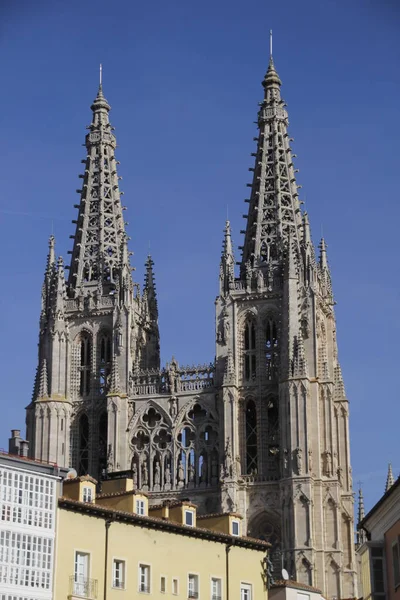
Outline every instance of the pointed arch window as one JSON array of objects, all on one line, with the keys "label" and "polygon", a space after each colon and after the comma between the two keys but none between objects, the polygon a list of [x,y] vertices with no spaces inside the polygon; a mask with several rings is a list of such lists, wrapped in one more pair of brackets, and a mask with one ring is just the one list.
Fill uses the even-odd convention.
[{"label": "pointed arch window", "polygon": [[249,381],[256,377],[256,368],[257,364],[256,355],[256,331],[254,321],[250,320],[245,324],[244,335],[244,380]]},{"label": "pointed arch window", "polygon": [[85,333],[81,335],[80,342],[80,396],[86,396],[90,393],[91,385],[91,374],[92,368],[91,364],[92,360],[92,345],[91,338],[89,334]]},{"label": "pointed arch window", "polygon": [[265,350],[266,368],[267,380],[275,380],[278,375],[278,338],[276,322],[272,318],[268,318],[266,324]]},{"label": "pointed arch window", "polygon": [[246,470],[247,474],[256,474],[258,469],[258,451],[257,444],[258,446],[257,433],[257,414],[255,402],[253,400],[249,400],[246,405],[245,414],[245,420],[246,424],[245,428],[246,434]]},{"label": "pointed arch window", "polygon": [[111,357],[111,336],[104,332],[100,332],[98,340],[98,349],[99,363],[98,367],[99,387],[100,394],[104,394],[107,392],[108,382],[111,371],[111,366],[112,362]]},{"label": "pointed arch window", "polygon": [[78,475],[84,475],[88,474],[89,466],[89,422],[87,414],[82,414],[79,420],[78,431],[79,448],[78,471]]}]

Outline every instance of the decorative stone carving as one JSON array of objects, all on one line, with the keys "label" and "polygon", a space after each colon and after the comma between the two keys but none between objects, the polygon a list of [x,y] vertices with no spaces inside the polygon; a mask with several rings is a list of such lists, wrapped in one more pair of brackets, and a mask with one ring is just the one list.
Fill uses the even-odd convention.
[{"label": "decorative stone carving", "polygon": [[295,470],[297,474],[298,475],[302,475],[302,449],[298,447],[294,451],[294,458]]},{"label": "decorative stone carving", "polygon": [[169,413],[172,419],[173,419],[176,417],[177,413],[177,405],[178,401],[176,396],[171,396],[171,398],[169,400]]},{"label": "decorative stone carving", "polygon": [[142,486],[144,487],[148,486],[148,473],[147,460],[145,457],[145,459],[142,463]]},{"label": "decorative stone carving", "polygon": [[184,470],[183,465],[181,459],[179,459],[178,464],[178,488],[182,488],[184,485],[184,481],[185,477],[184,474]]},{"label": "decorative stone carving", "polygon": [[159,488],[160,486],[160,477],[161,473],[160,464],[157,460],[155,464],[154,481],[154,486]]},{"label": "decorative stone carving", "polygon": [[312,458],[312,449],[310,448],[308,452],[308,470],[311,475],[312,472],[313,465]]},{"label": "decorative stone carving", "polygon": [[132,466],[132,473],[133,485],[134,489],[137,489],[138,483],[138,478],[137,465],[135,461]]}]

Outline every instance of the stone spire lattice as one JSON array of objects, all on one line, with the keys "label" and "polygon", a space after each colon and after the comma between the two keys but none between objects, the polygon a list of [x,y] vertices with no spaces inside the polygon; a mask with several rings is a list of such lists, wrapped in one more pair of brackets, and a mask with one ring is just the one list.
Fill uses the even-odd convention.
[{"label": "stone spire lattice", "polygon": [[92,105],[93,116],[85,142],[87,153],[84,172],[82,189],[77,191],[81,194],[80,204],[76,206],[79,211],[76,226],[69,279],[69,293],[75,296],[80,288],[102,286],[114,287],[122,257],[126,236],[121,203],[117,172],[117,163],[115,156],[116,141],[109,119],[110,106],[105,98],[101,83],[97,95]]}]

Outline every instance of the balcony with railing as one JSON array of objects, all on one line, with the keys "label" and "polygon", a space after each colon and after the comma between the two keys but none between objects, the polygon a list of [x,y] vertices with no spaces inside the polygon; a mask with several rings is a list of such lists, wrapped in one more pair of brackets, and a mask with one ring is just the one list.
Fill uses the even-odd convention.
[{"label": "balcony with railing", "polygon": [[145,584],[139,584],[139,589],[137,590],[141,593],[145,593],[149,594],[150,592],[150,586],[149,586]]},{"label": "balcony with railing", "polygon": [[98,580],[79,576],[70,576],[69,594],[69,598],[83,598],[91,600],[96,600],[98,595]]},{"label": "balcony with railing", "polygon": [[196,591],[194,591],[190,590],[188,593],[188,598],[191,599],[198,599],[199,595],[200,594]]}]

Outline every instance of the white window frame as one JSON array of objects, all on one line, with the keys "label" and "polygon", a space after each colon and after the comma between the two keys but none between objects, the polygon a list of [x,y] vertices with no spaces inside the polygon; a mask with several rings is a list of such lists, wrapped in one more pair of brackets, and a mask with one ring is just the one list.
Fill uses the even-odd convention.
[{"label": "white window frame", "polygon": [[[139,593],[144,593],[149,594],[151,591],[151,566],[146,563],[139,563],[138,574],[138,584],[139,582],[138,589]],[[142,568],[146,574],[145,581],[142,581]]]},{"label": "white window frame", "polygon": [[[179,595],[179,579],[177,578],[173,578],[172,581],[172,595]],[[175,582],[176,584],[176,592],[175,589]]]},{"label": "white window frame", "polygon": [[[192,510],[185,509],[184,512],[184,524],[191,527],[194,527],[194,511]],[[190,515],[191,523],[187,523],[187,516]]]},{"label": "white window frame", "polygon": [[[236,537],[239,537],[240,535],[240,521],[236,519],[235,519],[231,521],[231,534]],[[238,532],[236,533],[234,533],[234,525],[237,525]]]},{"label": "white window frame", "polygon": [[[187,582],[187,597],[190,599],[198,599],[199,597],[199,592],[200,586],[199,575],[196,573],[188,573]],[[191,592],[191,578],[193,578],[194,584],[194,588]]]},{"label": "white window frame", "polygon": [[[164,594],[167,593],[167,577],[164,575],[160,575],[160,593]],[[162,588],[162,580],[164,580],[164,591]]]},{"label": "white window frame", "polygon": [[[74,595],[84,596],[88,596],[87,591],[88,586],[90,586],[91,555],[91,553],[85,550],[79,549],[74,549],[74,585],[73,587],[74,591]],[[77,571],[77,559],[78,555],[87,557],[87,572],[85,578],[79,581],[79,574]]]},{"label": "white window frame", "polygon": [[145,504],[144,500],[140,499],[136,499],[136,514],[143,516],[145,515]]},{"label": "white window frame", "polygon": [[[210,584],[211,588],[210,593],[211,600],[216,600],[217,598],[222,599],[222,577],[212,576],[211,575]],[[214,584],[216,583],[217,585],[217,593],[215,593],[214,588]]]},{"label": "white window frame", "polygon": [[241,582],[240,585],[240,600],[252,600],[252,584],[247,583],[245,582]]},{"label": "white window frame", "polygon": [[92,487],[88,486],[84,486],[83,488],[83,492],[82,496],[83,498],[83,502],[92,503],[93,501],[93,491]]},{"label": "white window frame", "polygon": [[[112,587],[115,589],[120,589],[122,590],[126,589],[126,560],[119,558],[113,558],[113,562],[112,583]],[[117,564],[122,565],[122,574],[119,574],[119,585],[117,585],[117,579],[116,574],[117,570],[116,568]]]}]

